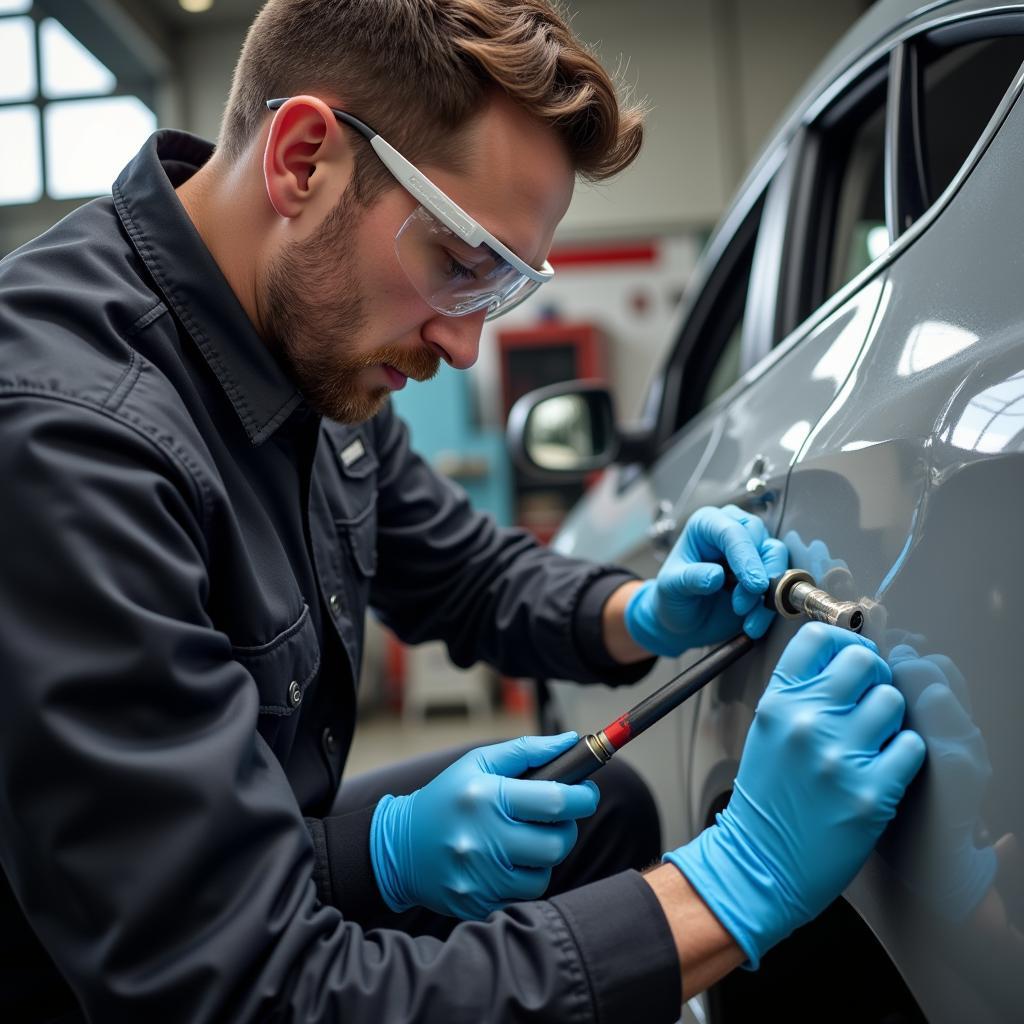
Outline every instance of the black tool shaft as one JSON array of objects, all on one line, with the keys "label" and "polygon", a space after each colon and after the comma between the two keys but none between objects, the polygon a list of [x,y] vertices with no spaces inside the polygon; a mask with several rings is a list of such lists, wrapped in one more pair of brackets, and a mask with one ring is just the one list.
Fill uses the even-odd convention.
[{"label": "black tool shaft", "polygon": [[602,732],[606,743],[593,736],[583,737],[570,749],[539,768],[531,769],[521,777],[527,779],[557,781],[569,784],[581,781],[599,769],[618,750],[693,695],[751,649],[756,641],[742,633],[718,647],[692,666],[679,674],[606,727]]},{"label": "black tool shaft", "polygon": [[[576,745],[543,766],[528,771],[522,777],[528,779],[557,781],[569,784],[581,781],[610,760],[614,753],[686,700],[750,650],[756,643],[743,632],[713,650],[701,660],[675,677],[596,734],[583,737]],[[807,572],[791,570],[770,581],[766,601],[769,606],[789,617],[805,616],[860,632],[864,619],[862,606],[856,602],[838,601],[825,591],[815,587],[813,577]],[[736,583],[736,577],[725,565],[726,585]]]},{"label": "black tool shaft", "polygon": [[548,763],[527,771],[521,778],[532,780],[555,781],[570,785],[586,779],[606,763],[607,759],[603,760],[594,752],[588,740],[593,741],[593,737],[583,737],[575,745]]},{"label": "black tool shaft", "polygon": [[[626,742],[633,739],[701,689],[754,647],[755,642],[743,632],[713,650],[702,659],[678,675],[625,713],[629,721],[629,733]],[[623,744],[616,743],[616,749]]]}]

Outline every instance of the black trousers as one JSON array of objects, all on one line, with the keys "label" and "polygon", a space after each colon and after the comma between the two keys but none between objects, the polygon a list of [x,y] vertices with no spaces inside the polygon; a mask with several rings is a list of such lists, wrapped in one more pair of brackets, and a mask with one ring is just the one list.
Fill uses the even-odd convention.
[{"label": "black trousers", "polygon": [[[551,896],[630,868],[642,870],[656,862],[662,853],[660,824],[656,807],[649,790],[639,775],[622,761],[612,761],[592,777],[602,793],[598,808],[593,816],[578,821],[579,834],[577,842],[565,861],[553,869],[550,886],[545,895]],[[400,762],[342,781],[330,814],[343,814],[374,805],[384,794],[403,795],[421,788],[466,752],[484,744],[477,743],[463,747],[452,748]],[[403,913],[384,912],[370,920],[358,922],[365,928],[394,928],[413,935],[432,935],[443,939],[460,921],[422,908],[415,908]]]}]

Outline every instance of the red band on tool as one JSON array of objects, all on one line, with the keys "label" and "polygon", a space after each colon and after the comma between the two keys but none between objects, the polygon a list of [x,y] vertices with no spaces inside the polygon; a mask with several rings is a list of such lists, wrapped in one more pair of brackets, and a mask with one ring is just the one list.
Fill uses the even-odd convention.
[{"label": "red band on tool", "polygon": [[605,736],[609,743],[617,750],[632,738],[632,730],[628,713],[627,712],[614,721],[603,730]]}]

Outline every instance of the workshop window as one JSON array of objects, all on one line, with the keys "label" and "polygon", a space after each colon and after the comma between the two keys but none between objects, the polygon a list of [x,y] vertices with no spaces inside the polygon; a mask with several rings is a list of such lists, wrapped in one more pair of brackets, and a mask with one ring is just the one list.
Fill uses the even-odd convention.
[{"label": "workshop window", "polygon": [[0,205],[37,202],[45,195],[55,199],[77,199],[108,193],[115,177],[156,127],[156,115],[139,97],[124,90],[115,75],[58,21],[47,16],[29,0],[0,0],[0,135],[4,140],[4,159],[0,164]]}]

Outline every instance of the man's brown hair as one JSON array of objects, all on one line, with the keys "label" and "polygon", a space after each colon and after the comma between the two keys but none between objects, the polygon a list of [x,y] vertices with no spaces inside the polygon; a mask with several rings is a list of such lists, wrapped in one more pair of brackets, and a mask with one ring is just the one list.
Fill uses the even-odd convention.
[{"label": "man's brown hair", "polygon": [[[343,97],[349,112],[365,121],[412,161],[443,161],[452,137],[483,107],[489,93],[498,89],[562,136],[576,172],[588,180],[604,180],[631,164],[642,142],[642,109],[621,104],[611,78],[591,52],[575,37],[561,13],[546,0],[268,0],[251,26],[235,72],[218,146],[229,159],[237,159],[258,133],[266,115],[266,99],[301,94]],[[367,203],[392,179],[367,146],[357,151],[356,182],[358,198]]]}]

